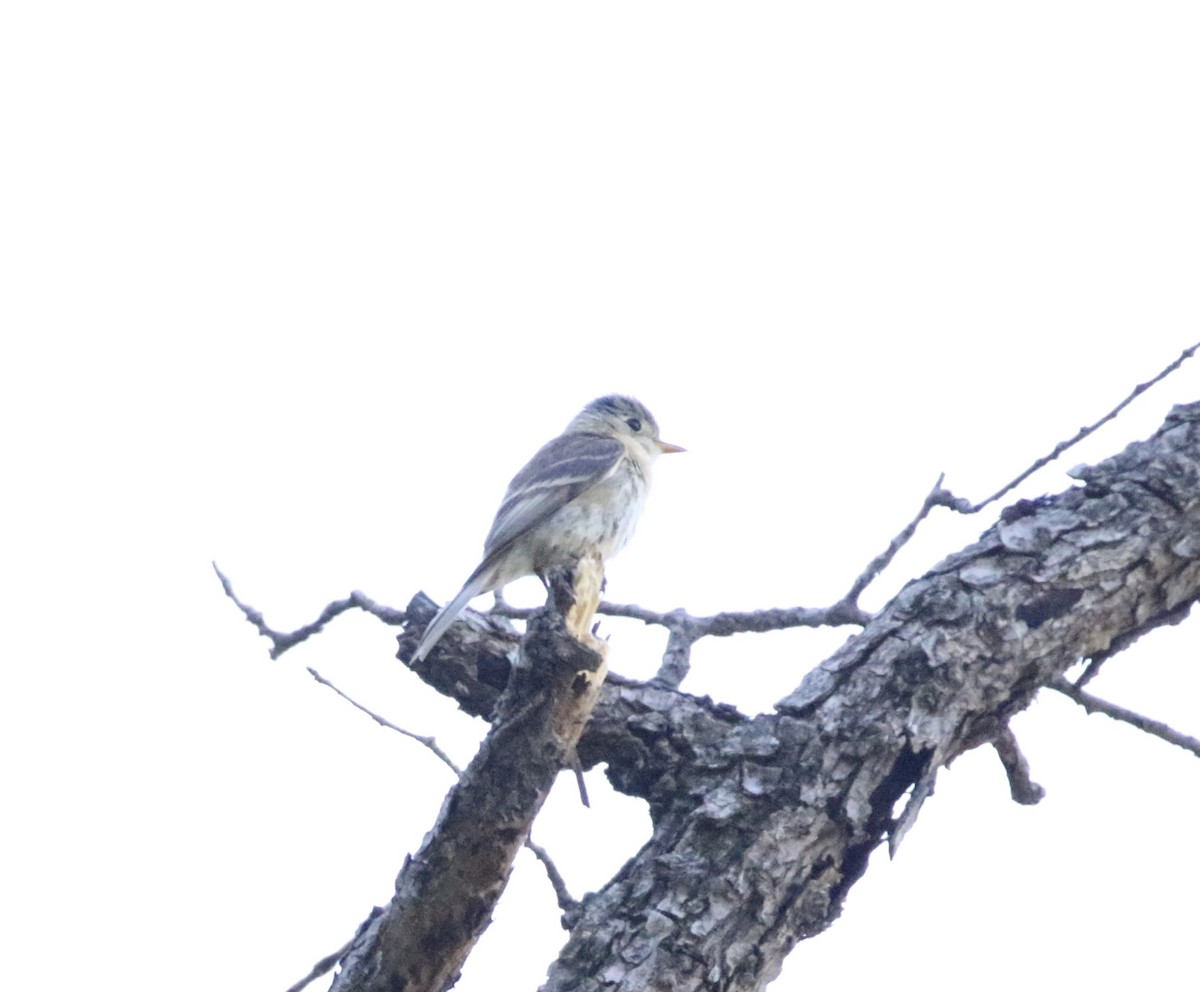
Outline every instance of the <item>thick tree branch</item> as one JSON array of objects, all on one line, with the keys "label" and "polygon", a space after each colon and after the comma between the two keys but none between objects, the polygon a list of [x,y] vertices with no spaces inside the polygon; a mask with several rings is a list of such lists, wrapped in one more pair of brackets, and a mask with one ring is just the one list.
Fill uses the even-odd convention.
[{"label": "thick tree branch", "polygon": [[[610,687],[581,746],[603,748],[618,787],[649,798],[655,826],[653,838],[604,889],[584,900],[582,916],[544,986],[546,992],[596,992],[605,989],[758,990],[773,978],[795,942],[828,926],[876,845],[909,826],[932,787],[937,768],[969,748],[997,739],[997,729],[1079,658],[1093,656],[1184,613],[1200,590],[1200,404],[1176,409],[1155,437],[1078,474],[1085,484],[1054,497],[1016,504],[977,542],[912,583],[770,714],[748,719],[661,687]],[[911,790],[905,812],[898,822],[894,807]]]},{"label": "thick tree branch", "polygon": [[439,992],[452,986],[467,955],[490,921],[492,909],[507,882],[517,850],[527,841],[533,820],[560,769],[567,764],[598,695],[598,685],[588,676],[602,670],[602,658],[569,635],[557,614],[550,612],[533,617],[521,648],[523,663],[513,669],[508,686],[497,702],[493,728],[444,803],[437,821],[417,853],[406,860],[397,880],[394,898],[366,929],[346,956],[332,987],[335,992],[385,992],[399,988],[412,992]]},{"label": "thick tree branch", "polygon": [[[457,780],[464,773],[440,747],[432,736],[420,735],[395,724],[360,703],[310,666],[306,670],[319,684],[323,685],[385,729],[398,733],[423,745],[454,773]],[[542,865],[564,915],[564,925],[578,913],[578,902],[570,894],[564,879],[547,851],[527,836],[524,845]],[[338,952],[323,959],[297,987],[302,987],[332,968],[349,948],[349,943]],[[316,970],[324,965],[324,971]]]}]

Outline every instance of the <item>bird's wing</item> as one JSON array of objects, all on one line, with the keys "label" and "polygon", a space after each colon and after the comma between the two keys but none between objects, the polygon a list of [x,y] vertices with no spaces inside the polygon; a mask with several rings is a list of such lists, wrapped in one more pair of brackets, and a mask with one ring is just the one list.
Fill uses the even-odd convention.
[{"label": "bird's wing", "polygon": [[468,579],[455,599],[441,609],[424,633],[414,656],[417,662],[425,658],[472,597],[495,586],[495,566],[511,543],[549,517],[557,510],[612,473],[620,462],[625,447],[617,439],[600,435],[576,433],[557,437],[540,449],[512,481],[486,540],[484,559]]},{"label": "bird's wing", "polygon": [[623,444],[615,438],[592,434],[576,433],[558,436],[541,448],[511,482],[485,542],[485,558],[489,558],[517,538],[545,520],[560,508],[615,471],[624,450]]}]

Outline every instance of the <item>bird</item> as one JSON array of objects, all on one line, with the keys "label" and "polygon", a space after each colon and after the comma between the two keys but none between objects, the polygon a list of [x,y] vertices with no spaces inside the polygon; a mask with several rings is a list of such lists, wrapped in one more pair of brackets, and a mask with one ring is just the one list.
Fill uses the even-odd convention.
[{"label": "bird", "polygon": [[600,565],[622,549],[632,536],[644,507],[653,463],[660,454],[681,452],[686,449],[660,440],[657,422],[645,405],[630,396],[611,394],[592,400],[573,418],[561,434],[545,444],[511,480],[485,541],[483,557],[457,595],[440,610],[426,629],[412,659],[422,662],[471,599],[528,575],[538,575],[548,589],[551,570],[566,567],[572,569],[584,558],[598,558]]}]

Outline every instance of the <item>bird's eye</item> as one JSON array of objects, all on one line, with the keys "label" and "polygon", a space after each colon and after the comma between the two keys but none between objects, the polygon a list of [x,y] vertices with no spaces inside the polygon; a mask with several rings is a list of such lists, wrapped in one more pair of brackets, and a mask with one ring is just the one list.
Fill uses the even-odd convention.
[{"label": "bird's eye", "polygon": [[637,418],[629,418],[625,421],[632,431],[636,433],[636,432],[640,431],[642,425],[640,420]]}]

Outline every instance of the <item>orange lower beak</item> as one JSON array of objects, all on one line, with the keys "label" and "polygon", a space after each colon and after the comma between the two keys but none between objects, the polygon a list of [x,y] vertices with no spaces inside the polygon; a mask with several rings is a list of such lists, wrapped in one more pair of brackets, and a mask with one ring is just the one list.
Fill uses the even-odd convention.
[{"label": "orange lower beak", "polygon": [[679,453],[684,452],[688,449],[666,442],[660,440],[655,442],[662,453]]}]

